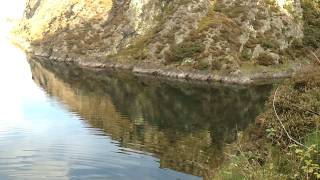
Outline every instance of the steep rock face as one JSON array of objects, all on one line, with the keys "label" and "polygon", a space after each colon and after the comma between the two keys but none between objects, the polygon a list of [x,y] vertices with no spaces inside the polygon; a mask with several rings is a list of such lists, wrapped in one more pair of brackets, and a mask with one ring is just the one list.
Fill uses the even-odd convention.
[{"label": "steep rock face", "polygon": [[[21,22],[19,32],[24,33],[23,37],[30,41],[33,54],[37,55],[46,56],[52,59],[64,61],[78,60],[80,56],[86,56],[89,62],[91,58],[117,63],[126,63],[177,67],[183,70],[197,69],[209,72],[215,71],[236,72],[245,64],[256,64],[266,66],[281,64],[296,58],[295,53],[297,47],[301,45],[304,40],[305,12],[305,4],[310,0],[250,0],[246,1],[228,0],[123,0],[93,0],[89,1],[81,0],[64,0],[59,2],[52,0],[29,0],[25,12],[25,17]],[[310,13],[316,16],[320,13],[315,10]]]},{"label": "steep rock face", "polygon": [[[218,0],[213,5],[207,14],[202,18],[198,27],[193,33],[189,42],[185,41],[180,44],[176,44],[172,50],[174,59],[186,60],[184,56],[178,57],[174,54],[179,54],[179,50],[185,46],[190,46],[188,50],[193,48],[198,40],[199,53],[192,57],[194,63],[207,67],[218,70],[222,69],[238,67],[242,61],[258,60],[263,55],[267,57],[262,59],[271,59],[267,63],[278,64],[280,59],[280,52],[289,47],[294,40],[300,40],[303,36],[303,32],[302,21],[298,20],[303,16],[299,1],[292,2],[286,1],[286,4],[281,4],[277,1],[253,0],[248,1]],[[291,8],[290,12],[283,7],[286,6]],[[194,62],[195,59],[199,62]],[[188,43],[193,45],[188,45]]]},{"label": "steep rock face", "polygon": [[[156,0],[134,0],[116,1],[103,4],[108,7],[103,7],[100,3],[84,1],[71,1],[67,0],[60,2],[58,7],[49,0],[48,1],[34,2],[30,0],[27,7],[25,24],[31,25],[24,30],[30,33],[30,40],[36,45],[44,45],[47,52],[50,48],[55,52],[63,52],[70,53],[74,52],[78,54],[102,55],[117,54],[119,50],[124,49],[133,43],[133,39],[143,38],[151,34],[150,32],[157,26],[162,26],[156,28],[162,28],[160,35],[163,36],[170,34],[173,28],[177,29],[182,28],[176,32],[178,41],[182,41],[183,37],[190,32],[190,28],[196,28],[196,24],[191,27],[184,25],[194,23],[200,19],[205,14],[211,2],[202,0],[198,2],[180,2],[182,5],[176,2]],[[51,4],[51,7],[56,7],[53,14],[46,16],[50,19],[44,19],[40,11],[44,10],[51,12],[45,6]],[[39,19],[46,23],[44,28],[34,22]],[[92,9],[100,7],[103,11],[96,12]],[[40,29],[39,35],[33,32]],[[108,9],[111,3],[113,5],[112,9]],[[86,15],[92,13],[91,18]],[[30,17],[30,12],[35,15]],[[194,14],[193,11],[199,11]]]}]

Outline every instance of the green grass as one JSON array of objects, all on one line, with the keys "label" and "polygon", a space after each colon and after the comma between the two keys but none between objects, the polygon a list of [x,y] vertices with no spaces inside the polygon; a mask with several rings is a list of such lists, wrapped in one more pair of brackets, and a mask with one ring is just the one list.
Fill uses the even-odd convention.
[{"label": "green grass", "polygon": [[307,135],[305,139],[305,143],[307,146],[316,145],[317,149],[320,150],[320,129],[317,130]]}]

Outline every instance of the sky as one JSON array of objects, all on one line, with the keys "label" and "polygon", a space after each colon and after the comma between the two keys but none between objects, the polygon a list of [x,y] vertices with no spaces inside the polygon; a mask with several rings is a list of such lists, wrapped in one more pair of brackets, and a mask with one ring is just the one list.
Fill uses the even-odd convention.
[{"label": "sky", "polygon": [[0,6],[0,39],[2,39],[7,36],[12,26],[12,22],[11,24],[6,21],[9,19],[18,19],[22,17],[23,15],[25,4],[25,0],[10,0],[6,1],[3,1]]},{"label": "sky", "polygon": [[9,35],[10,29],[13,25],[7,22],[7,18],[16,19],[21,18],[23,14],[25,4],[25,0],[11,0],[3,2],[0,6],[0,51],[1,49],[0,64],[0,110],[1,114],[0,119],[0,132],[4,128],[9,128],[5,126],[13,125],[22,120],[23,114],[23,105],[26,103],[36,99],[44,99],[44,93],[39,93],[40,91],[36,85],[32,81],[32,77],[29,66],[24,53],[19,49],[10,44],[9,39]]},{"label": "sky", "polygon": [[8,18],[18,18],[22,16],[23,15],[23,11],[25,4],[25,0],[7,0],[9,1],[4,1],[1,3],[0,10],[0,21],[4,21]]}]

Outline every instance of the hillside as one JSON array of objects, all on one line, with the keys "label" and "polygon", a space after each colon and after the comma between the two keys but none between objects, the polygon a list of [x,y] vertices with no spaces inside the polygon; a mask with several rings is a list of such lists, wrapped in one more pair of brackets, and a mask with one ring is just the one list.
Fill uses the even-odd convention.
[{"label": "hillside", "polygon": [[82,66],[99,67],[113,67],[132,70],[133,72],[163,75],[178,78],[221,81],[235,83],[249,83],[260,80],[290,76],[304,65],[312,63],[307,55],[309,51],[313,51],[319,48],[320,42],[319,2],[312,0],[253,0],[247,1],[225,0],[178,0],[174,1],[166,0],[147,0],[143,1],[135,0],[107,1],[64,0],[60,1],[48,0],[28,0],[24,18],[15,30],[20,39],[24,39],[29,44],[27,49],[32,55],[48,57],[50,60],[76,62]]}]

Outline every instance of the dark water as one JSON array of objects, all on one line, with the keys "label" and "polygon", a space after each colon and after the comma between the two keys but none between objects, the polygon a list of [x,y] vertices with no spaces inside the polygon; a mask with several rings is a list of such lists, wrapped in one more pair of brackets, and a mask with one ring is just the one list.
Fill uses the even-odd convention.
[{"label": "dark water", "polygon": [[[29,60],[30,67],[24,66],[15,73],[2,77],[1,107],[0,122],[0,180],[13,179],[124,179],[145,180],[154,179],[164,180],[189,179],[211,179],[214,175],[215,171],[224,160],[223,151],[226,143],[230,143],[235,140],[237,131],[246,128],[262,110],[265,101],[272,86],[262,86],[245,88],[183,83],[134,76],[117,72],[89,71],[72,66]],[[21,55],[21,63],[27,63]]]}]

